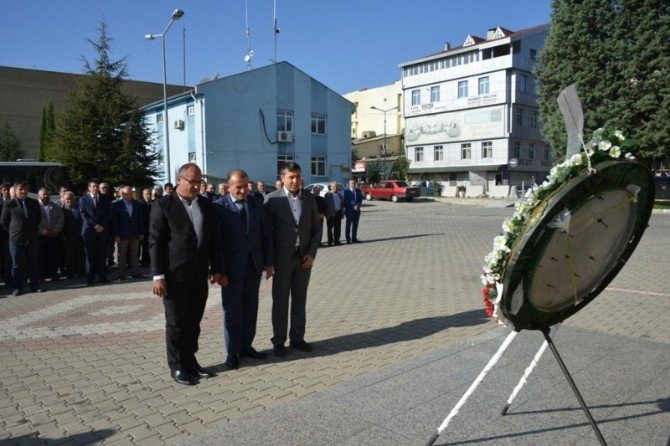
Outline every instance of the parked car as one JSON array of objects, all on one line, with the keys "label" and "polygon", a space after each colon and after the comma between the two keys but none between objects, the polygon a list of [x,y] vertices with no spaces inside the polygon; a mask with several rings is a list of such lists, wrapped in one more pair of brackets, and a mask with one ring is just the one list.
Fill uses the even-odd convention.
[{"label": "parked car", "polygon": [[[314,186],[320,186],[321,188],[320,196],[325,197],[325,195],[329,190],[330,182],[316,182],[318,183],[313,183],[306,186],[305,189],[311,193]],[[339,187],[339,191],[342,192],[344,191],[344,187],[342,184],[338,183]]]},{"label": "parked car", "polygon": [[431,185],[429,181],[416,181],[411,183],[413,187],[417,187],[420,189],[421,195],[422,196],[435,196],[436,192],[435,188]]},{"label": "parked car", "polygon": [[364,186],[363,191],[366,200],[379,199],[389,199],[394,202],[401,200],[405,200],[409,202],[421,195],[420,189],[417,187],[410,187],[405,181],[399,180],[384,180],[379,184]]}]

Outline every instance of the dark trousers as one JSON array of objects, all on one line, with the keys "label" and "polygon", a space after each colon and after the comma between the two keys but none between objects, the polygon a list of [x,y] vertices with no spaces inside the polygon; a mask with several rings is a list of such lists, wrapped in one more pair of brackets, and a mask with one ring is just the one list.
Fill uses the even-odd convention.
[{"label": "dark trousers", "polygon": [[62,239],[63,265],[67,276],[77,276],[83,274],[84,268],[84,253],[83,242],[81,238],[74,239]]},{"label": "dark trousers", "polygon": [[291,257],[289,265],[284,269],[276,271],[273,277],[272,294],[273,301],[272,312],[273,336],[271,340],[274,345],[283,345],[287,339],[289,308],[289,294],[290,296],[290,319],[291,323],[289,337],[290,341],[304,341],[306,318],[306,304],[307,290],[311,272],[311,268],[302,268],[302,258],[299,252],[295,252]]},{"label": "dark trousers", "polygon": [[37,242],[24,244],[20,245],[16,245],[10,242],[9,245],[10,254],[12,261],[12,278],[14,289],[22,290],[25,285],[26,275],[29,276],[31,287],[38,288],[38,260],[39,248]]},{"label": "dark trousers", "polygon": [[8,239],[0,239],[0,259],[2,271],[1,272],[1,276],[5,285],[9,286],[12,282],[12,258],[10,254],[9,247],[9,243]]},{"label": "dark trousers", "polygon": [[341,231],[341,225],[342,215],[341,211],[335,212],[335,216],[327,218],[327,229],[328,245],[340,241]]},{"label": "dark trousers", "polygon": [[84,245],[86,264],[86,274],[88,282],[92,282],[95,274],[97,273],[101,281],[107,280],[107,260],[108,234],[105,230],[101,233],[97,233],[93,231],[84,235]]},{"label": "dark trousers", "polygon": [[221,288],[222,302],[224,313],[224,336],[228,355],[237,354],[251,348],[256,334],[257,317],[259,300],[259,291],[261,276],[256,272],[251,255],[249,255],[243,277],[234,280],[229,276],[229,286]]},{"label": "dark trousers", "polygon": [[60,237],[53,237],[39,236],[39,269],[40,277],[45,278],[45,277],[56,278],[58,275],[58,271],[60,252]]},{"label": "dark trousers", "polygon": [[347,214],[346,218],[345,229],[345,236],[347,241],[349,242],[357,239],[357,233],[358,225],[360,217],[360,212],[353,212]]},{"label": "dark trousers", "polygon": [[149,235],[145,234],[143,239],[140,242],[140,262],[141,266],[146,267],[150,265],[149,242]]},{"label": "dark trousers", "polygon": [[167,295],[163,299],[165,312],[167,361],[171,371],[178,370],[190,371],[198,364],[194,354],[198,351],[198,340],[200,333],[200,325],[204,312],[207,298],[208,288],[207,275],[182,283],[171,281],[167,282]]}]

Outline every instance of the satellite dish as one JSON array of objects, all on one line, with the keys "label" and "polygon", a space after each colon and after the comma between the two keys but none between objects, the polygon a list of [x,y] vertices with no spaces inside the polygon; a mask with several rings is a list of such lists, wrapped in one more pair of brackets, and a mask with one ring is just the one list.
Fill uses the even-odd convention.
[{"label": "satellite dish", "polygon": [[531,329],[542,330],[561,322],[578,311],[590,302],[614,279],[634,250],[647,226],[653,206],[655,191],[651,171],[639,162],[628,160],[604,161],[595,166],[595,173],[585,171],[544,199],[531,214],[512,249],[502,280],[503,288],[501,307],[504,316],[518,329]]},{"label": "satellite dish", "polygon": [[511,158],[508,163],[510,167],[514,168],[518,166],[518,159],[516,158]]}]

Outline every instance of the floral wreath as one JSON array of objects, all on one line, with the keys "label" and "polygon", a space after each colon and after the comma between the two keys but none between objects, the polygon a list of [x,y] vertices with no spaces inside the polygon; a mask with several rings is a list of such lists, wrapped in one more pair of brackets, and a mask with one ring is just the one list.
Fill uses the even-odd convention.
[{"label": "floral wreath", "polygon": [[591,140],[583,146],[584,150],[552,168],[548,177],[541,185],[527,189],[524,197],[515,203],[515,211],[512,217],[504,221],[502,225],[503,233],[493,239],[493,249],[484,259],[485,263],[481,277],[484,287],[482,292],[487,316],[492,317],[500,324],[507,326],[508,322],[502,313],[500,303],[503,292],[502,281],[506,265],[515,244],[523,230],[527,220],[536,207],[554,192],[563,186],[571,179],[581,174],[586,170],[593,171],[591,165],[602,161],[619,159],[623,156],[628,159],[635,159],[632,153],[632,149],[635,145],[635,141],[626,139],[621,131],[617,130],[611,131],[599,127],[594,133]]}]

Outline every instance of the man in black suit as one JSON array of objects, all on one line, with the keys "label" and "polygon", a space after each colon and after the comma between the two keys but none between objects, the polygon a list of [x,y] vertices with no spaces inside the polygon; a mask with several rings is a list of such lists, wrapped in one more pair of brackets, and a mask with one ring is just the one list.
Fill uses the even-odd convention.
[{"label": "man in black suit", "polygon": [[148,267],[150,263],[148,250],[149,228],[149,219],[153,201],[152,196],[152,188],[145,188],[142,193],[142,200],[139,200],[142,210],[144,232],[143,237],[140,242],[141,254],[140,262],[142,267]]},{"label": "man in black suit", "polygon": [[88,182],[88,193],[79,198],[79,208],[83,220],[82,233],[86,258],[86,271],[87,285],[93,285],[94,276],[97,272],[100,283],[108,283],[107,274],[107,258],[110,218],[110,209],[111,205],[109,197],[99,192],[99,184],[95,179]]},{"label": "man in black suit", "polygon": [[162,297],[165,309],[167,358],[173,379],[180,384],[195,385],[199,379],[214,376],[213,372],[207,371],[198,364],[195,354],[198,350],[198,339],[208,293],[208,274],[212,283],[221,283],[221,255],[213,205],[199,196],[199,187],[202,180],[201,170],[196,164],[190,163],[179,168],[177,187],[172,195],[164,197],[153,205],[150,218],[150,236],[149,246],[153,279],[153,293]]},{"label": "man in black suit", "polygon": [[284,344],[287,338],[289,309],[289,294],[291,299],[290,312],[291,327],[288,333],[290,346],[301,351],[312,351],[312,346],[305,341],[306,309],[306,299],[311,270],[322,235],[322,225],[314,195],[301,188],[301,170],[299,164],[290,162],[286,164],[281,172],[283,187],[267,195],[265,203],[266,218],[270,228],[272,248],[274,256],[274,276],[272,288],[273,305],[272,310],[273,338],[274,354],[278,356],[285,356],[288,352]]},{"label": "man in black suit", "polygon": [[[0,276],[7,287],[12,284],[12,277],[11,272],[12,266],[12,262],[9,250],[9,236],[7,231],[0,224],[0,261],[1,267]],[[0,212],[6,202],[10,201],[9,191],[10,187],[9,183],[2,183],[0,186]]]},{"label": "man in black suit", "polygon": [[28,197],[28,182],[19,182],[14,185],[15,198],[5,203],[0,216],[0,222],[9,235],[9,249],[12,262],[12,279],[14,288],[13,295],[16,296],[22,294],[25,281],[25,274],[29,275],[31,290],[35,292],[41,292],[38,282],[39,269],[38,260],[39,243],[38,230],[42,215],[38,201]]},{"label": "man in black suit", "polygon": [[327,223],[327,230],[328,246],[341,244],[340,238],[341,234],[341,221],[343,216],[344,204],[344,200],[342,194],[338,191],[339,185],[336,181],[330,184],[330,190],[325,195],[324,199],[325,199]]}]

